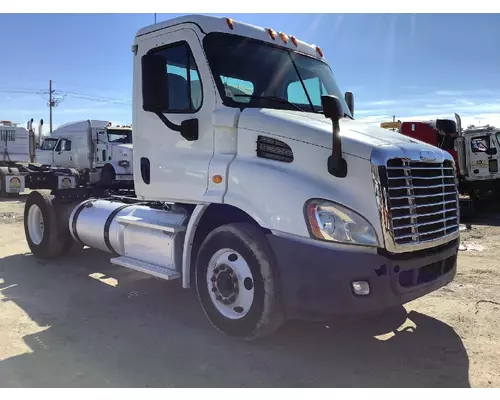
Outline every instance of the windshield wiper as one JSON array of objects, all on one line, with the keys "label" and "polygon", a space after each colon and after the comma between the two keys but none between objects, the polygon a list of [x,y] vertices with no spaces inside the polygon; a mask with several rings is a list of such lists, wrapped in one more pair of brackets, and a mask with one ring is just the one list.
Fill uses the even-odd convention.
[{"label": "windshield wiper", "polygon": [[273,100],[278,102],[285,103],[292,106],[296,109],[303,112],[307,112],[306,111],[295,104],[285,99],[278,96],[261,96],[246,94],[233,94],[234,97],[244,97],[252,99],[263,100]]}]

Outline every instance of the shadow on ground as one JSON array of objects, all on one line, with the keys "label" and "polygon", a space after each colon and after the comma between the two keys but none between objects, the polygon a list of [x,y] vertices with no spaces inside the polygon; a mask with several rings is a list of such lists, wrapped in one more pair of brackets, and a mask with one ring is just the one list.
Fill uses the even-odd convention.
[{"label": "shadow on ground", "polygon": [[4,197],[0,197],[0,203],[3,202],[15,202],[24,203],[26,200],[28,196],[27,194],[23,193],[24,194],[14,195],[8,195]]},{"label": "shadow on ground", "polygon": [[[324,324],[289,322],[272,337],[257,342],[241,343],[224,337],[210,326],[199,306],[194,290],[182,290],[178,282],[165,282],[109,264],[107,255],[87,248],[78,258],[47,263],[37,260],[29,254],[11,256],[0,260],[0,289],[7,302],[13,302],[44,330],[22,338],[33,351],[0,361],[0,387],[7,387],[248,387],[468,387],[468,356],[460,339],[451,327],[431,317],[415,312],[407,314],[403,308],[376,323],[327,328]],[[395,330],[396,335],[384,342],[372,336]],[[407,318],[414,322],[416,328],[396,331]],[[103,283],[107,278],[117,280],[116,287]],[[90,278],[93,273],[104,274],[98,279]]]}]

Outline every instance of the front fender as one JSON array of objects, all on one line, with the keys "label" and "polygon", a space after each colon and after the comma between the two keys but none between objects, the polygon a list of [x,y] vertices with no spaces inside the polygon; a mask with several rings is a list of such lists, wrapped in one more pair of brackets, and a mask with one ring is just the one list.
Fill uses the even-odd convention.
[{"label": "front fender", "polygon": [[321,198],[332,201],[345,206],[357,212],[370,222],[380,238],[380,222],[378,216],[378,210],[375,202],[373,184],[371,180],[369,161],[347,155],[343,156],[351,167],[346,178],[337,178],[330,175],[326,169],[326,164],[322,160],[326,160],[329,153],[325,148],[324,157],[308,160],[306,164],[301,164],[298,159],[297,165],[281,163],[275,161],[256,158],[238,157],[231,163],[229,177],[228,189],[224,199],[224,203],[237,207],[251,216],[261,226],[270,230],[283,232],[304,237],[310,237],[304,214],[305,203],[312,198]]},{"label": "front fender", "polygon": [[114,168],[116,175],[122,175],[133,174],[133,166],[131,162],[129,160],[130,164],[128,167],[123,167],[118,164],[118,161],[113,160],[108,163],[109,164]]}]

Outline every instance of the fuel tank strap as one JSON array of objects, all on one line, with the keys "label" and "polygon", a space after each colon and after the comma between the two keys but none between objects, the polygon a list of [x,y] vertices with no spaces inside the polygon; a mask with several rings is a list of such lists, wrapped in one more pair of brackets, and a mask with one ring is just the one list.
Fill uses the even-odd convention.
[{"label": "fuel tank strap", "polygon": [[108,217],[105,223],[104,228],[104,241],[110,252],[117,256],[121,256],[114,249],[111,245],[109,238],[109,230],[112,222],[115,216],[121,211],[126,208],[131,206],[133,204],[123,204],[114,210]]},{"label": "fuel tank strap", "polygon": [[78,217],[82,210],[86,207],[90,200],[90,199],[81,203],[76,210],[72,220],[72,224],[71,227],[73,235],[76,240],[83,245],[86,245],[80,239],[76,228]]}]

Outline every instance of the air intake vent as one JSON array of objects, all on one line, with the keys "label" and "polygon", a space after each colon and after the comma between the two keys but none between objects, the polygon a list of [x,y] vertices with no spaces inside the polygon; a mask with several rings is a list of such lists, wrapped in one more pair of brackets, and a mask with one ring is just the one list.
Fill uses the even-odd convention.
[{"label": "air intake vent", "polygon": [[293,162],[293,153],[290,147],[284,142],[267,137],[263,136],[258,136],[257,145],[257,157],[263,158],[270,159],[283,162]]}]

